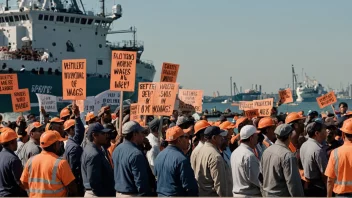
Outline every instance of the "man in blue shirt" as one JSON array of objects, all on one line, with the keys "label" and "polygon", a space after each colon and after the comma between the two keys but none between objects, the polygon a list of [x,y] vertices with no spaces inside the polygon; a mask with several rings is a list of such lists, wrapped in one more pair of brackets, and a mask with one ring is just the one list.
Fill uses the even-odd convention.
[{"label": "man in blue shirt", "polygon": [[185,155],[184,155],[183,151],[188,149],[189,143],[189,135],[183,131],[179,126],[175,126],[166,130],[166,140],[169,144],[157,157],[155,161],[155,175],[157,178],[157,190],[158,196],[191,196],[193,197],[198,196],[198,187],[193,170],[189,161]]},{"label": "man in blue shirt", "polygon": [[146,135],[146,129],[140,126],[140,124],[134,121],[130,121],[125,123],[122,127],[122,134],[124,138],[123,143],[122,143],[116,147],[113,153],[114,174],[116,195],[117,197],[128,196],[151,196],[151,188],[149,182],[149,178],[147,169],[149,165],[147,160],[143,153],[138,147],[143,145],[143,141]]}]

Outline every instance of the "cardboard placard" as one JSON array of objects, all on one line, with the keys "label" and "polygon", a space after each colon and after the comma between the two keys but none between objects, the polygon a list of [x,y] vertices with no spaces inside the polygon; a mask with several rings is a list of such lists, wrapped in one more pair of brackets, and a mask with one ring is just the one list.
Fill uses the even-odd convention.
[{"label": "cardboard placard", "polygon": [[95,102],[95,98],[94,96],[90,96],[88,97],[84,100],[76,100],[76,104],[79,108],[80,112],[91,112],[98,113],[96,112],[100,109],[96,107]]},{"label": "cardboard placard", "polygon": [[13,112],[21,112],[30,111],[31,109],[30,102],[29,91],[26,87],[26,89],[21,89],[15,90],[11,92],[11,98],[12,102]]},{"label": "cardboard placard", "polygon": [[267,98],[269,99],[257,100],[253,100],[253,108],[256,109],[272,109],[273,105],[273,98]]},{"label": "cardboard placard", "polygon": [[257,117],[259,117],[259,113],[258,109],[250,109],[252,110],[247,110],[243,113],[245,113],[245,117],[249,118],[250,119]]},{"label": "cardboard placard", "polygon": [[281,104],[291,103],[293,102],[293,98],[291,89],[289,88],[288,88],[284,90],[281,90],[277,93],[279,93],[280,101]]},{"label": "cardboard placard", "polygon": [[154,83],[156,84],[156,88],[154,94],[154,99],[153,104],[154,102],[153,109],[153,115],[167,116],[172,115],[172,111],[173,112],[176,99],[176,96],[178,92],[178,83],[173,83],[157,82],[159,83]]},{"label": "cardboard placard", "polygon": [[333,91],[330,92],[322,96],[316,98],[318,104],[320,108],[324,108],[325,107],[333,104],[337,102],[337,99]]},{"label": "cardboard placard", "polygon": [[95,100],[96,108],[98,108],[98,111],[101,107],[105,106],[108,106],[119,105],[120,99],[120,92],[113,91],[109,90],[105,90],[107,91],[102,92],[95,96]]},{"label": "cardboard placard", "polygon": [[179,68],[180,65],[178,64],[176,64],[164,62],[162,66],[162,69],[160,82],[170,82],[174,83],[176,82]]},{"label": "cardboard placard", "polygon": [[258,109],[259,115],[260,117],[264,117],[271,116],[271,112],[272,108],[265,108],[267,109],[264,108],[262,109]]},{"label": "cardboard placard", "polygon": [[69,60],[62,60],[62,80],[63,96],[63,100],[82,100],[86,99],[86,59],[73,59]]},{"label": "cardboard placard", "polygon": [[111,69],[110,90],[115,91],[122,91],[133,92],[135,89],[136,68],[137,52],[129,51],[118,51],[114,50],[112,52]]},{"label": "cardboard placard", "polygon": [[152,109],[154,102],[154,93],[156,88],[156,84],[154,83],[139,83],[138,98],[139,110],[140,115],[153,115],[153,109]]},{"label": "cardboard placard", "polygon": [[202,111],[202,105],[203,91],[201,90],[196,90],[180,89],[179,92],[178,96],[179,100],[179,110],[183,111],[187,111],[201,113]]},{"label": "cardboard placard", "polygon": [[253,101],[240,101],[239,104],[239,110],[244,110],[244,111],[248,110],[252,110],[253,108]]},{"label": "cardboard placard", "polygon": [[17,74],[0,74],[0,94],[11,94],[12,91],[17,90],[18,90],[18,81]]},{"label": "cardboard placard", "polygon": [[138,103],[134,103],[130,105],[130,120],[132,121],[136,120],[140,118],[138,111]]},{"label": "cardboard placard", "polygon": [[44,94],[40,94],[36,93],[38,99],[39,107],[40,109],[43,105],[45,111],[48,112],[58,112],[57,109],[57,97],[53,95]]}]

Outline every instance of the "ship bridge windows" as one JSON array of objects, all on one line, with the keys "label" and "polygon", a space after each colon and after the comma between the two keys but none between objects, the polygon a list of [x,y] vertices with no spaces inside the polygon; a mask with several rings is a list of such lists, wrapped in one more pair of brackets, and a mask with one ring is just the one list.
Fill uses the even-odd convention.
[{"label": "ship bridge windows", "polygon": [[9,22],[9,17],[7,16],[5,16],[5,22],[9,23],[7,22]]},{"label": "ship bridge windows", "polygon": [[81,18],[81,24],[84,24],[82,25],[86,24],[87,20],[87,18]]},{"label": "ship bridge windows", "polygon": [[95,25],[98,26],[99,26],[101,21],[99,20],[95,20]]},{"label": "ship bridge windows", "polygon": [[15,15],[14,18],[14,19],[16,22],[19,21],[19,16]]},{"label": "ship bridge windows", "polygon": [[44,21],[48,21],[49,17],[49,15],[44,15]]},{"label": "ship bridge windows", "polygon": [[70,23],[74,23],[75,19],[75,17],[71,17],[70,19]]},{"label": "ship bridge windows", "polygon": [[19,15],[21,16],[21,20],[24,21],[26,20],[26,16],[24,15]]},{"label": "ship bridge windows", "polygon": [[9,20],[10,22],[14,22],[13,16],[9,16]]},{"label": "ship bridge windows", "polygon": [[38,20],[43,20],[43,16],[44,15],[40,14],[39,13]]},{"label": "ship bridge windows", "polygon": [[52,15],[49,16],[49,21],[54,21],[54,16]]},{"label": "ship bridge windows", "polygon": [[65,22],[68,23],[70,18],[69,17],[65,17]]},{"label": "ship bridge windows", "polygon": [[93,21],[93,19],[88,19],[88,25],[91,25]]},{"label": "ship bridge windows", "polygon": [[76,18],[75,21],[76,24],[80,23],[80,18]]},{"label": "ship bridge windows", "polygon": [[62,16],[57,16],[56,21],[59,22],[63,22],[64,17]]}]

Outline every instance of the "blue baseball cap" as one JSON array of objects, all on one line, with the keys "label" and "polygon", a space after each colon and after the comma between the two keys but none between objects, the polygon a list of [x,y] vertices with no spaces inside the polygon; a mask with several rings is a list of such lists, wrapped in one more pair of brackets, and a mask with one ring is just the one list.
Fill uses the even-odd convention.
[{"label": "blue baseball cap", "polygon": [[209,137],[211,136],[220,135],[224,137],[228,135],[227,134],[228,132],[224,130],[221,130],[219,127],[215,126],[210,126],[206,128],[204,132],[204,135]]},{"label": "blue baseball cap", "polygon": [[93,132],[96,133],[107,133],[113,131],[110,129],[104,128],[103,125],[99,124],[101,123],[96,122],[96,123],[89,124],[87,132],[88,137],[89,136],[91,136]]}]

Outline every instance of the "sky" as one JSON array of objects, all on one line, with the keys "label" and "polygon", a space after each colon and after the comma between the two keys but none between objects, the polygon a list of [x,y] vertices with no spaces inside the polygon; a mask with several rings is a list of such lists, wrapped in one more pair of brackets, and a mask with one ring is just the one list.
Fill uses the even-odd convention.
[{"label": "sky", "polygon": [[[215,91],[219,91],[220,95],[230,95],[230,76],[237,85],[245,89],[251,88],[253,83],[262,85],[263,92],[271,93],[292,84],[291,66],[293,63],[300,81],[302,77],[302,67],[307,75],[320,81],[325,87],[340,88],[340,82],[346,87],[352,74],[351,60],[352,44],[352,0],[333,1],[329,0],[298,0],[294,1],[280,0],[255,1],[251,0],[223,0],[219,1],[201,0],[107,0],[106,5],[107,12],[111,12],[111,8],[114,3],[122,5],[123,17],[113,23],[113,30],[127,29],[132,26],[137,27],[137,39],[144,41],[145,49],[141,59],[153,61],[156,68],[155,81],[159,81],[162,62],[180,63],[180,68],[177,81],[186,89],[202,89],[206,95],[211,95]],[[98,11],[99,5],[97,0],[83,0],[86,10]],[[131,39],[133,35],[116,34],[108,37],[109,41],[118,41]]]}]

